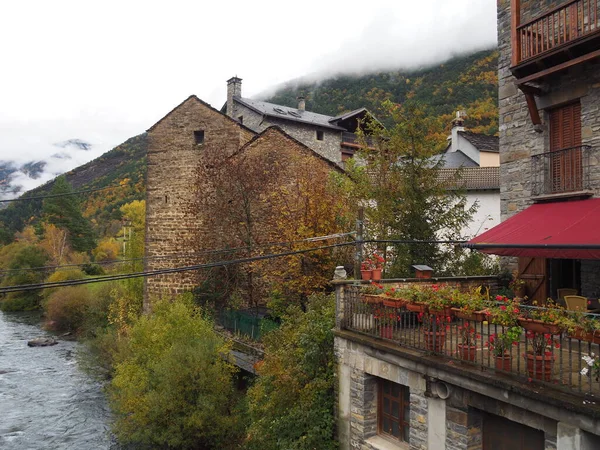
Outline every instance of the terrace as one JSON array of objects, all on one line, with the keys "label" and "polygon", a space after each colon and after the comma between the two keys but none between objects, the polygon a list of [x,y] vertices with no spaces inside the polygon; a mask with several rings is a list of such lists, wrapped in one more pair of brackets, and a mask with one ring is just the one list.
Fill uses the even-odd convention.
[{"label": "terrace", "polygon": [[[595,396],[600,395],[600,383],[597,372],[584,358],[592,357],[591,362],[600,354],[600,335],[589,334],[578,328],[562,328],[567,319],[558,319],[559,325],[535,333],[522,328],[530,325],[529,321],[522,321],[510,326],[503,326],[489,315],[479,314],[469,315],[464,312],[446,310],[442,313],[429,314],[426,309],[419,311],[413,303],[393,303],[389,298],[385,301],[361,293],[361,288],[348,282],[338,282],[338,328],[345,337],[354,336],[357,341],[368,342],[380,342],[382,346],[407,355],[418,361],[428,361],[441,367],[449,367],[466,374],[478,374],[495,384],[504,382],[517,388],[553,391],[556,398],[573,400],[573,395],[581,398],[579,405],[595,405]],[[559,317],[571,319],[574,324],[596,319],[597,315],[556,310]],[[499,337],[508,334],[512,335],[504,357],[497,359],[493,351]],[[520,317],[529,317],[546,312],[550,309],[518,305]],[[526,358],[534,348],[542,349],[540,358]],[[385,287],[398,286],[398,281],[386,281]],[[466,334],[470,336],[469,345],[465,345]]]}]

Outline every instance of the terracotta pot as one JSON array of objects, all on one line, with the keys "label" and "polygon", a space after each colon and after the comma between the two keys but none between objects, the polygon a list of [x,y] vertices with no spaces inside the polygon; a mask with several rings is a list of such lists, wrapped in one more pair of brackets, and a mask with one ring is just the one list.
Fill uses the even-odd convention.
[{"label": "terracotta pot", "polygon": [[521,326],[525,329],[531,331],[535,333],[548,334],[560,334],[561,328],[557,325],[553,324],[549,324],[539,320],[533,319],[523,318],[519,318],[518,321]]},{"label": "terracotta pot", "polygon": [[469,361],[474,361],[476,360],[476,356],[477,346],[467,346],[462,344],[458,344],[457,346],[459,351],[459,355],[461,359]]},{"label": "terracotta pot", "polygon": [[405,306],[408,311],[415,312],[426,312],[427,310],[427,306],[425,303],[411,302],[405,305]]},{"label": "terracotta pot", "polygon": [[527,370],[530,378],[549,382],[552,378],[552,374],[553,364],[555,359],[554,355],[535,355],[531,353],[526,354],[527,366]]},{"label": "terracotta pot", "polygon": [[362,280],[371,280],[372,278],[372,270],[361,270],[361,276]]},{"label": "terracotta pot", "polygon": [[511,371],[511,359],[510,355],[504,355],[502,356],[495,356],[495,368],[498,370],[508,371],[507,372]]},{"label": "terracotta pot", "polygon": [[382,277],[382,269],[380,268],[376,268],[371,271],[371,279],[374,281],[380,281]]},{"label": "terracotta pot", "polygon": [[424,331],[424,337],[425,345],[426,349],[432,351],[437,352],[441,352],[445,344],[445,338],[446,334],[445,331]]},{"label": "terracotta pot", "polygon": [[382,325],[380,329],[380,336],[383,338],[388,339],[392,339],[393,337],[393,326],[391,325]]},{"label": "terracotta pot", "polygon": [[407,301],[403,299],[393,298],[384,298],[383,301],[384,306],[395,308],[399,308],[405,305],[406,305]]},{"label": "terracotta pot", "polygon": [[443,316],[444,318],[448,317],[452,317],[454,316],[454,312],[453,312],[451,307],[446,307],[442,310],[435,310],[430,307],[429,310],[430,313],[435,315],[438,316]]},{"label": "terracotta pot", "polygon": [[362,294],[361,298],[363,303],[372,304],[381,304],[383,301],[384,297],[379,295],[367,294]]},{"label": "terracotta pot", "polygon": [[474,311],[470,313],[464,311],[459,308],[451,308],[452,312],[453,312],[454,316],[460,319],[479,322],[482,322],[486,320],[486,316],[484,311]]},{"label": "terracotta pot", "polygon": [[572,333],[568,333],[570,338],[578,339],[583,341],[595,343],[600,345],[600,332],[597,331],[592,333],[587,332],[581,328],[576,328]]}]

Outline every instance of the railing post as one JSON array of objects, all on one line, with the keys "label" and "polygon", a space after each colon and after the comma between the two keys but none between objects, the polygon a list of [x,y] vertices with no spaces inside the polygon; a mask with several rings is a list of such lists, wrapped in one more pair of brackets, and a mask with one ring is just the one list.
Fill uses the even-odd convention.
[{"label": "railing post", "polygon": [[520,24],[520,0],[511,0],[511,37],[512,59],[512,66],[516,66],[520,62],[521,58],[521,48],[520,35],[518,32],[518,28]]}]

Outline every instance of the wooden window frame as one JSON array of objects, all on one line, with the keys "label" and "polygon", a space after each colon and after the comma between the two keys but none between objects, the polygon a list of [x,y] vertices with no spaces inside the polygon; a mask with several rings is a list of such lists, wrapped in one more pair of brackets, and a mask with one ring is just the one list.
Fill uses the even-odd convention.
[{"label": "wooden window frame", "polygon": [[[377,386],[378,395],[377,404],[377,431],[379,435],[392,439],[399,442],[410,442],[404,439],[404,435],[409,436],[410,430],[410,392],[409,387],[383,379],[379,379]],[[392,432],[384,430],[384,420],[389,421],[391,427],[394,422],[398,424],[399,435],[397,436]],[[398,417],[394,417],[392,411],[393,402],[398,404]],[[389,403],[389,413],[384,411],[384,401],[387,399]],[[398,387],[398,396],[393,396],[393,388]],[[405,418],[405,409],[408,404],[408,416]],[[384,392],[386,386],[389,387],[388,393]]]},{"label": "wooden window frame", "polygon": [[196,146],[197,145],[201,145],[204,143],[205,139],[205,134],[204,130],[195,130],[193,133]]}]

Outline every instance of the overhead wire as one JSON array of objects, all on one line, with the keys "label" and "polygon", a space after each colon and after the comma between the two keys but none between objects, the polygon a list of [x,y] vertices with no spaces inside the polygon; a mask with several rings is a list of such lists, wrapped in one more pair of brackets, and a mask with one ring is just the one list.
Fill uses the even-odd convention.
[{"label": "overhead wire", "polygon": [[0,203],[4,203],[22,201],[41,200],[39,199],[53,198],[72,195],[77,195],[77,194],[94,192],[106,190],[111,189],[117,187],[124,187],[130,183],[125,183],[123,184],[113,185],[101,188],[90,189],[75,191],[68,193],[54,194],[50,194],[41,196],[29,197],[20,197],[12,199],[6,199],[0,200]]},{"label": "overhead wire", "polygon": [[145,277],[189,271],[240,264],[307,253],[316,251],[352,245],[356,242],[346,242],[305,249],[266,255],[260,255],[241,259],[221,261],[173,268],[166,268],[147,271],[111,275],[84,279],[53,282],[48,282],[0,287],[0,294],[15,292],[19,292],[42,289],[60,287],[81,285],[107,281],[113,281],[134,278]]}]

